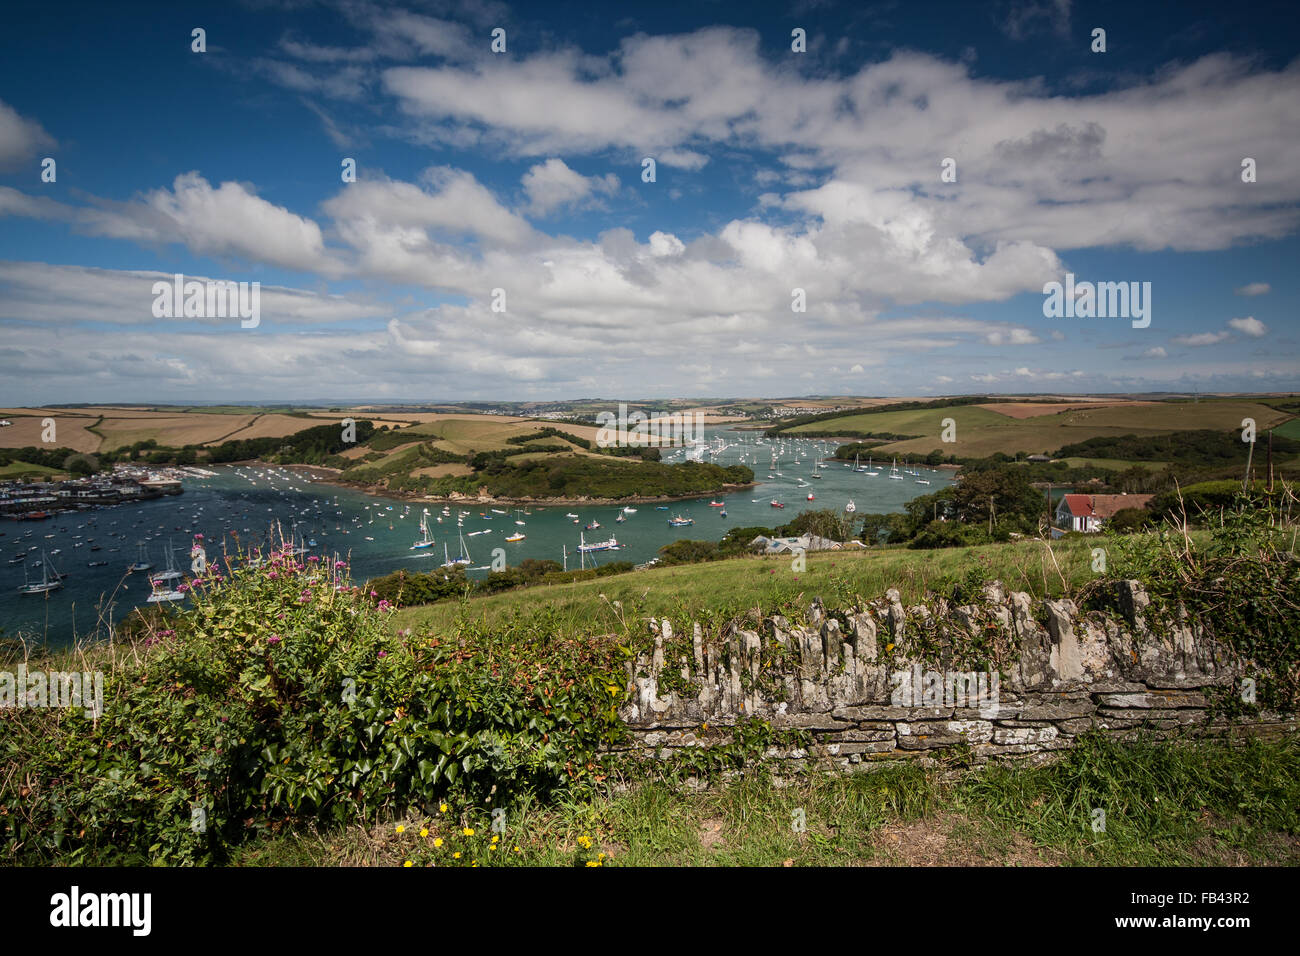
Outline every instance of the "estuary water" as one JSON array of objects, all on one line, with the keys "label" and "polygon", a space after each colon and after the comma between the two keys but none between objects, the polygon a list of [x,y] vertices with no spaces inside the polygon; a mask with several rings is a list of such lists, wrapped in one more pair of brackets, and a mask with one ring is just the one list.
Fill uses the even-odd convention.
[{"label": "estuary water", "polygon": [[[462,535],[470,561],[469,577],[484,577],[498,548],[509,566],[528,558],[566,561],[569,568],[623,561],[642,563],[656,557],[659,548],[678,539],[719,540],[731,527],[784,525],[801,511],[830,508],[841,512],[852,499],[858,513],[901,511],[908,500],[948,485],[952,472],[899,464],[899,479],[891,479],[888,460],[875,476],[827,459],[838,443],[828,440],[767,439],[759,432],[713,426],[697,448],[665,451],[663,460],[676,463],[690,455],[706,462],[747,465],[754,471],[758,486],[720,496],[659,504],[587,505],[507,506],[465,501],[449,504],[378,497],[312,480],[298,472],[270,466],[214,466],[215,477],[186,479],[182,495],[34,521],[2,521],[0,529],[0,637],[24,636],[61,645],[96,631],[98,622],[119,620],[151,594],[149,576],[167,568],[169,548],[176,568],[189,574],[191,543],[201,533],[209,561],[258,545],[266,552],[273,537],[293,535],[314,554],[349,561],[356,582],[405,568],[430,571],[460,552]],[[52,569],[67,575],[64,588],[42,595],[19,595],[25,580],[40,581],[42,553]],[[619,549],[578,555],[578,544],[606,541],[613,536]],[[424,511],[434,547],[411,550],[420,536],[419,521]],[[129,573],[142,550],[153,571]],[[676,515],[695,523],[677,528],[668,523]]]}]

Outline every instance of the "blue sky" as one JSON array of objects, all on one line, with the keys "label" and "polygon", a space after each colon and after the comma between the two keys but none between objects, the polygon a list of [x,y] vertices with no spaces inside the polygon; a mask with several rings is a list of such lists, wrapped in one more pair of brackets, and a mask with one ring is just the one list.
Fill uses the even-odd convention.
[{"label": "blue sky", "polygon": [[[600,4],[257,2],[206,5],[84,4],[10,15],[0,58],[0,404],[148,401],[363,400],[546,400],[587,396],[1032,393],[1297,390],[1297,228],[1300,224],[1300,65],[1295,22],[1284,4],[1143,5],[1014,0],[996,3],[655,3],[626,9]],[[1081,280],[1151,282],[1152,324],[1137,330],[1126,319],[1046,319],[1041,288],[1069,271]],[[253,329],[228,318],[155,318],[153,283],[180,272],[193,279],[261,282],[261,322]],[[1242,158],[1256,160],[1257,182],[1241,182]],[[357,182],[341,182],[343,158],[356,159]],[[956,159],[956,183],[939,179],[943,159]],[[206,52],[191,51],[192,28],[206,30]],[[1095,27],[1106,29],[1106,52],[1091,52]],[[807,52],[791,51],[793,29],[806,31]],[[495,28],[505,29],[506,53],[490,51]],[[642,181],[643,158],[656,159],[656,181]],[[56,160],[56,181],[41,181],[44,158]],[[806,312],[791,311],[793,289],[805,290]],[[505,290],[506,312],[492,312],[493,289]]]}]

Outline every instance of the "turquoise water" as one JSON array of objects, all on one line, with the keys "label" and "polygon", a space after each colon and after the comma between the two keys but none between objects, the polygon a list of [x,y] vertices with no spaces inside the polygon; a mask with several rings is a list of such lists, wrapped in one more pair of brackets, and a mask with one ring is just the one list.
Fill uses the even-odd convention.
[{"label": "turquoise water", "polygon": [[[833,453],[837,443],[823,440],[774,441],[758,433],[710,427],[702,460],[725,464],[746,463],[755,473],[758,487],[721,496],[666,504],[634,504],[630,515],[617,505],[530,506],[526,511],[501,505],[454,503],[445,517],[442,504],[375,497],[311,480],[285,469],[242,466],[213,467],[217,477],[185,480],[183,495],[34,522],[0,521],[0,626],[7,637],[22,632],[60,645],[93,631],[98,620],[121,618],[151,593],[146,574],[128,572],[142,541],[155,572],[165,567],[168,546],[173,547],[176,567],[188,573],[193,535],[203,534],[209,559],[268,542],[276,525],[316,544],[310,552],[349,560],[356,580],[404,569],[425,570],[441,565],[445,546],[453,558],[461,548],[457,533],[464,533],[472,577],[484,577],[498,548],[511,566],[527,558],[567,560],[570,568],[621,561],[646,562],[664,545],[678,539],[719,540],[730,527],[784,524],[803,510],[840,509],[852,498],[859,513],[900,511],[908,500],[948,485],[950,472],[916,468],[926,485],[911,475],[890,481],[888,464],[873,478],[833,461],[824,463],[821,479],[813,479],[815,462]],[[56,571],[68,574],[64,588],[42,596],[21,596],[16,591],[24,582],[24,564],[8,564],[10,558],[26,553],[29,580],[40,580],[42,548]],[[590,543],[616,537],[620,549],[578,556],[580,534]],[[409,548],[419,537],[419,517],[425,508],[435,547],[417,552]],[[667,521],[674,514],[694,519],[694,525],[672,528]],[[681,461],[686,452],[677,449],[663,460]],[[503,540],[518,531],[527,537],[515,543]],[[92,559],[109,562],[103,567],[86,567]],[[725,503],[725,509],[708,506],[711,499]],[[778,510],[769,504],[775,498],[787,507]],[[584,530],[595,521],[601,528]]]}]

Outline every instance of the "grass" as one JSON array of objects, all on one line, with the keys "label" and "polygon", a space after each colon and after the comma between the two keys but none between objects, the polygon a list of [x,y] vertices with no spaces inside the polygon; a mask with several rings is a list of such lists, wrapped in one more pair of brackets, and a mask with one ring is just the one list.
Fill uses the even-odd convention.
[{"label": "grass", "polygon": [[944,408],[932,408],[897,411],[851,413],[832,420],[816,422],[790,429],[786,434],[797,435],[809,432],[843,431],[844,436],[859,433],[885,433],[933,436],[935,441],[939,441],[943,418],[952,418],[956,423],[959,440],[964,431],[1000,427],[1013,431],[1016,421],[1000,414],[974,405],[963,405]]},{"label": "grass", "polygon": [[1122,471],[1135,466],[1154,471],[1161,470],[1167,466],[1169,462],[1145,461],[1099,458],[1068,457],[1063,459],[1071,468],[1082,467],[1089,467]]},{"label": "grass", "polygon": [[[1225,431],[1240,428],[1243,418],[1254,418],[1261,430],[1289,418],[1289,414],[1249,399],[1120,404],[1094,408],[1078,408],[1019,420],[976,406],[959,406],[891,412],[857,413],[827,421],[813,423],[793,429],[790,434],[812,432],[852,434],[858,432],[913,434],[925,437],[885,444],[876,449],[878,454],[924,454],[937,450],[960,457],[984,457],[999,452],[1048,453],[1069,444],[1095,437],[1117,437],[1130,434],[1153,435],[1185,430],[1210,429]],[[956,442],[944,443],[941,439],[941,421],[951,417],[956,423]]]},{"label": "grass", "polygon": [[16,461],[0,466],[0,479],[19,478],[28,476],[43,477],[60,474],[62,473],[57,469]]},{"label": "grass", "polygon": [[1300,417],[1296,417],[1273,429],[1278,435],[1293,439],[1300,440]]},{"label": "grass", "polygon": [[[238,416],[195,413],[171,416],[145,412],[130,414],[115,414],[108,412],[99,426],[99,432],[105,436],[101,450],[114,450],[131,445],[139,441],[153,440],[164,446],[179,447],[189,444],[202,444],[218,441],[250,424],[258,416],[248,415],[241,421]],[[296,431],[304,426],[299,419]]]},{"label": "grass", "polygon": [[[285,835],[245,848],[235,865],[400,865],[414,857],[445,865],[571,866],[577,857],[605,853],[604,864],[635,866],[1070,865],[1127,866],[1296,865],[1300,860],[1300,745],[1294,739],[1249,741],[1243,746],[1205,740],[1174,745],[1128,744],[1096,735],[1045,767],[1005,764],[962,770],[891,761],[863,773],[811,775],[778,782],[762,771],[698,793],[662,782],[640,784],[625,791],[541,807],[527,803],[507,810],[500,851],[488,850],[489,840],[455,842],[465,825],[488,835],[492,821],[485,809],[451,807],[371,826]],[[461,861],[449,859],[454,845],[466,849]],[[428,845],[438,836],[446,840],[441,853]],[[1095,829],[1098,809],[1105,811],[1104,830]],[[584,854],[583,837],[593,844]]]},{"label": "grass", "polygon": [[[581,630],[615,624],[620,614],[668,615],[683,618],[737,614],[761,606],[767,613],[820,596],[828,603],[856,594],[869,599],[883,596],[888,587],[897,587],[905,603],[919,601],[927,589],[964,575],[970,568],[981,567],[986,579],[998,578],[1011,589],[1025,590],[1037,596],[1058,596],[1091,578],[1091,549],[1105,544],[1095,537],[1076,537],[1050,543],[1034,541],[928,551],[899,549],[808,554],[806,571],[793,572],[791,557],[748,557],[646,570],[598,579],[522,589],[474,599],[401,609],[396,613],[393,626],[448,630],[461,614],[492,622],[530,611],[545,603],[563,625]],[[611,606],[620,601],[622,612]]]}]

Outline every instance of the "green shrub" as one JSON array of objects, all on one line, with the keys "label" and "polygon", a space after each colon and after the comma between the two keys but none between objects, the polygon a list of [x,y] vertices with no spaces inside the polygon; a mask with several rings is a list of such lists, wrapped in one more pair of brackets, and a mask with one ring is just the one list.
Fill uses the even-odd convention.
[{"label": "green shrub", "polygon": [[[233,844],[306,821],[346,824],[427,805],[450,794],[480,802],[526,793],[544,796],[592,781],[599,746],[621,732],[615,711],[624,694],[616,644],[561,637],[544,613],[494,631],[464,625],[453,636],[394,636],[387,632],[388,603],[347,584],[344,567],[297,563],[282,554],[261,567],[212,574],[194,589],[194,610],[141,643],[142,658],[105,674],[104,714],[93,722],[77,711],[24,708],[3,713],[0,764],[13,770],[0,777],[0,840],[7,863],[199,863],[223,861]],[[192,825],[201,810],[204,826]]]}]

